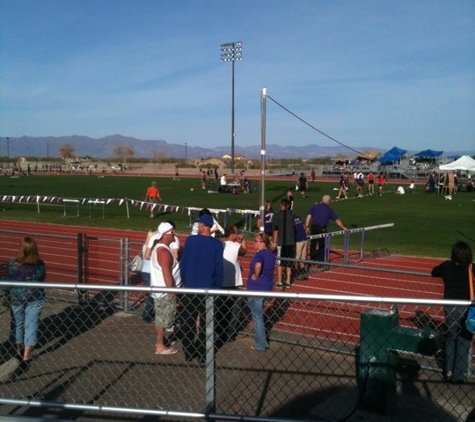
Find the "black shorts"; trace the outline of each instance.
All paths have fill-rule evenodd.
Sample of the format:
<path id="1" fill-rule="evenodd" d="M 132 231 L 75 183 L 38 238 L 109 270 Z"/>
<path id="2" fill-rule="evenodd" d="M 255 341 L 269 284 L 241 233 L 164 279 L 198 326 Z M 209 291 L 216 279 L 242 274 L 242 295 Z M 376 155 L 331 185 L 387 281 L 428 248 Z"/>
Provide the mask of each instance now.
<path id="1" fill-rule="evenodd" d="M 295 245 L 285 245 L 280 247 L 280 257 L 283 258 L 290 258 L 294 259 L 295 257 Z M 280 260 L 280 266 L 286 267 L 290 267 L 294 266 L 292 261 L 284 260 Z"/>

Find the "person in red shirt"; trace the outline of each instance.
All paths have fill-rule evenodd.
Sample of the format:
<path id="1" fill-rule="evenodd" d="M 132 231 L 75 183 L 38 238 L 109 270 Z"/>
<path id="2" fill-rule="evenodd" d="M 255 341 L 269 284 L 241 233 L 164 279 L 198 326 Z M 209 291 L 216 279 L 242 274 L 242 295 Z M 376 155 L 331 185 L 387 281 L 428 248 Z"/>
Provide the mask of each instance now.
<path id="1" fill-rule="evenodd" d="M 368 176 L 368 191 L 369 195 L 373 195 L 374 193 L 374 175 L 372 171 L 371 170 Z"/>
<path id="2" fill-rule="evenodd" d="M 145 198 L 145 202 L 152 202 L 153 204 L 157 204 L 159 200 L 161 201 L 160 191 L 159 190 L 156 185 L 156 181 L 152 181 L 150 186 L 147 190 Z M 154 218 L 154 205 L 150 205 L 150 218 Z"/>
<path id="3" fill-rule="evenodd" d="M 380 172 L 378 178 L 379 191 L 379 195 L 382 195 L 384 189 L 385 181 L 384 173 L 382 172 Z"/>

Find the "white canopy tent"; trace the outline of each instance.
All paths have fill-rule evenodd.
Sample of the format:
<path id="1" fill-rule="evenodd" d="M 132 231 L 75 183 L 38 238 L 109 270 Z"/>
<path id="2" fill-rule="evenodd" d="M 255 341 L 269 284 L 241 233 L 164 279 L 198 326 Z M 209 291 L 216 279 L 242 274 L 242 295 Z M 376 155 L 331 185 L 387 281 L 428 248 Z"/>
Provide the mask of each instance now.
<path id="1" fill-rule="evenodd" d="M 465 155 L 450 163 L 441 165 L 439 166 L 439 170 L 444 171 L 458 170 L 475 171 L 475 160 L 470 157 L 470 156 Z"/>

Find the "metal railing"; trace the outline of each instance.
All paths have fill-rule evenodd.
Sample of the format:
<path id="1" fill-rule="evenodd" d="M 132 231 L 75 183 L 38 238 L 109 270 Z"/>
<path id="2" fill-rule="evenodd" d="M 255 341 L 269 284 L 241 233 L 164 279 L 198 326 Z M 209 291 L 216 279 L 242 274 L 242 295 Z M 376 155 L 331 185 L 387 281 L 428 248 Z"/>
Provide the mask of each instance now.
<path id="1" fill-rule="evenodd" d="M 32 362 L 25 366 L 17 358 L 7 310 L 3 311 L 0 326 L 0 335 L 3 340 L 0 391 L 1 414 L 19 415 L 38 407 L 44 417 L 53 411 L 59 418 L 72 411 L 91 413 L 104 418 L 108 415 L 151 415 L 189 420 L 272 421 L 324 421 L 350 418 L 378 420 L 396 415 L 408 421 L 430 421 L 465 420 L 473 406 L 473 363 L 468 364 L 465 384 L 448 384 L 443 381 L 444 342 L 446 330 L 443 307 L 466 308 L 470 302 L 300 293 L 262 293 L 231 290 L 166 289 L 110 285 L 92 285 L 61 283 L 14 283 L 2 281 L 0 287 L 43 287 L 47 294 Z M 205 356 L 185 360 L 182 343 L 186 315 L 196 315 L 195 310 L 179 306 L 173 330 L 169 330 L 167 345 L 179 351 L 172 355 L 156 355 L 154 326 L 140 321 L 141 307 L 135 314 L 123 312 L 119 304 L 122 295 L 143 295 L 160 292 L 177 294 L 180 304 L 193 303 L 184 299 L 196 296 L 204 298 L 206 305 L 205 318 L 196 322 L 196 341 L 200 341 L 199 332 L 204 333 Z M 254 328 L 247 301 L 250 297 L 266 299 L 265 318 L 269 347 L 265 352 L 253 352 Z M 86 290 L 90 291 L 86 301 L 73 303 L 61 300 L 62 296 L 76 297 L 70 292 Z M 237 321 L 230 317 L 230 303 L 240 303 Z"/>

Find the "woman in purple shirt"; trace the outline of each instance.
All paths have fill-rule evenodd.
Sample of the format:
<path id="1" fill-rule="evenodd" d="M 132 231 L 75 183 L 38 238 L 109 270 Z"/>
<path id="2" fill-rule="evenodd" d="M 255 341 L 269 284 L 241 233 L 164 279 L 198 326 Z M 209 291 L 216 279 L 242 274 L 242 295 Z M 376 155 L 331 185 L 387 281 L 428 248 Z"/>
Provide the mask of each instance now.
<path id="1" fill-rule="evenodd" d="M 255 248 L 257 252 L 250 264 L 250 268 L 247 286 L 247 290 L 252 291 L 272 291 L 274 283 L 275 254 L 271 251 L 274 249 L 273 244 L 269 236 L 262 232 L 259 232 L 254 239 L 255 244 Z M 264 351 L 268 348 L 267 335 L 264 322 L 264 307 L 266 298 L 260 297 L 248 297 L 248 304 L 251 311 L 255 329 L 255 345 L 251 346 L 251 350 L 258 351 Z"/>

